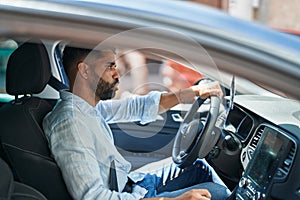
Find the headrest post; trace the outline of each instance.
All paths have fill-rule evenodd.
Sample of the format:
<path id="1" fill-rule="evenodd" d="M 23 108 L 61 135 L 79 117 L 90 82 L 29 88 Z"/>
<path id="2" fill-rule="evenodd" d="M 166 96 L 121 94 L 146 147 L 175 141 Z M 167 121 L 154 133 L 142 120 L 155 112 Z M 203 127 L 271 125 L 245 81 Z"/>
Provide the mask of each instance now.
<path id="1" fill-rule="evenodd" d="M 18 97 L 18 95 L 15 95 L 15 99 L 14 103 L 17 105 L 21 104 L 21 102 Z"/>

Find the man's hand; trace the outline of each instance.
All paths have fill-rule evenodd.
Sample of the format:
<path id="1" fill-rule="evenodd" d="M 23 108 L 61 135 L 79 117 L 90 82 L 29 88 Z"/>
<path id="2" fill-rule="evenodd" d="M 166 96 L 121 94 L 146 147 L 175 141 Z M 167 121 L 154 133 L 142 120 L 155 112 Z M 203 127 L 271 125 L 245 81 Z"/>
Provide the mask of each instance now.
<path id="1" fill-rule="evenodd" d="M 207 83 L 201 83 L 198 85 L 192 86 L 188 88 L 174 92 L 165 93 L 161 95 L 160 103 L 159 112 L 160 113 L 164 112 L 179 103 L 184 103 L 189 102 L 193 100 L 195 96 L 199 96 L 200 98 L 205 99 L 209 97 L 209 96 L 216 95 L 221 99 L 223 95 L 223 93 L 220 86 L 218 82 L 211 82 Z"/>
<path id="2" fill-rule="evenodd" d="M 191 190 L 174 199 L 175 200 L 207 200 L 211 199 L 211 195 L 208 190 L 204 189 L 194 189 L 192 190 Z"/>
<path id="3" fill-rule="evenodd" d="M 207 83 L 201 83 L 198 85 L 193 86 L 191 87 L 193 91 L 194 91 L 196 96 L 198 96 L 203 99 L 205 99 L 209 97 L 209 96 L 216 95 L 220 97 L 218 98 L 222 98 L 223 94 L 223 93 L 220 86 L 218 82 L 209 82 Z"/>

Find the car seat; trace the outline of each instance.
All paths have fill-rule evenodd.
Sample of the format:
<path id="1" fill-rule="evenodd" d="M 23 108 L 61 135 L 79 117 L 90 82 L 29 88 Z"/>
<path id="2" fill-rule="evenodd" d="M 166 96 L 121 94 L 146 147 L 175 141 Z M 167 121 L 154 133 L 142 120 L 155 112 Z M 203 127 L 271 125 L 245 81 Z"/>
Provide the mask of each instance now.
<path id="1" fill-rule="evenodd" d="M 0 160 L 0 169 L 1 173 L 0 186 L 0 199 L 3 200 L 46 200 L 46 197 L 39 192 L 33 188 L 24 184 L 14 181 L 12 172 L 11 171 L 8 165 L 1 159 Z"/>
<path id="2" fill-rule="evenodd" d="M 51 70 L 50 61 L 45 46 L 40 42 L 35 42 L 31 41 L 23 44 L 13 52 L 8 61 L 6 77 L 6 89 L 8 94 L 16 96 L 14 100 L 0 108 L 1 131 L 0 136 L 0 155 L 9 165 L 13 171 L 14 179 L 20 182 L 30 186 L 38 190 L 48 199 L 71 199 L 64 182 L 61 173 L 50 152 L 47 141 L 42 128 L 42 122 L 45 115 L 53 109 L 47 100 L 33 96 L 33 94 L 38 94 L 45 88 L 48 83 L 52 83 L 52 87 L 58 88 L 60 82 L 51 75 Z"/>

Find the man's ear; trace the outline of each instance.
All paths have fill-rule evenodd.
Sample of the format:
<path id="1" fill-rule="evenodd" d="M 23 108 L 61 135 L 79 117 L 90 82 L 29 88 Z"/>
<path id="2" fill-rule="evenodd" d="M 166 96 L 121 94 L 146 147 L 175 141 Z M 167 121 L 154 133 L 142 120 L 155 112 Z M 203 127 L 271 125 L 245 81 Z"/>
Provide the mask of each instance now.
<path id="1" fill-rule="evenodd" d="M 87 63 L 81 62 L 77 65 L 78 71 L 79 73 L 82 78 L 87 79 L 88 79 L 88 72 L 87 74 L 89 67 L 89 65 L 85 64 Z"/>

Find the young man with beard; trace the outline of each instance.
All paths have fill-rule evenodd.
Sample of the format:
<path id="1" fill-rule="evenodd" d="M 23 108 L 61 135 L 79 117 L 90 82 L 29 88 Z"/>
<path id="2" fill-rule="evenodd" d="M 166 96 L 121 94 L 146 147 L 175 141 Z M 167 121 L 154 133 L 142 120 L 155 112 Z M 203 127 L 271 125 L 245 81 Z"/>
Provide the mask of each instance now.
<path id="1" fill-rule="evenodd" d="M 182 101 L 192 98 L 196 95 L 206 99 L 210 95 L 222 96 L 222 91 L 217 83 L 201 86 L 195 86 L 173 93 L 166 93 L 152 92 L 147 95 L 135 97 L 124 100 L 110 100 L 118 89 L 119 77 L 115 64 L 116 56 L 113 50 L 109 49 L 90 51 L 92 50 L 70 47 L 64 48 L 63 63 L 70 82 L 70 91 L 60 91 L 61 100 L 57 104 L 52 112 L 45 117 L 43 125 L 53 155 L 61 170 L 69 192 L 74 199 L 93 199 L 106 200 L 110 199 L 133 200 L 151 198 L 158 200 L 174 198 L 178 200 L 189 199 L 223 199 L 228 196 L 226 187 L 212 182 L 213 177 L 211 168 L 199 159 L 190 167 L 179 174 L 177 178 L 165 182 L 162 177 L 163 171 L 178 171 L 174 164 L 159 170 L 154 174 L 145 174 L 137 172 L 130 172 L 130 163 L 123 158 L 114 145 L 114 139 L 108 124 L 112 123 L 130 121 L 141 121 L 141 123 L 147 123 L 156 119 L 158 113 L 163 112 Z M 109 181 L 111 177 L 111 167 L 115 167 L 117 185 L 116 189 L 112 189 Z"/>

